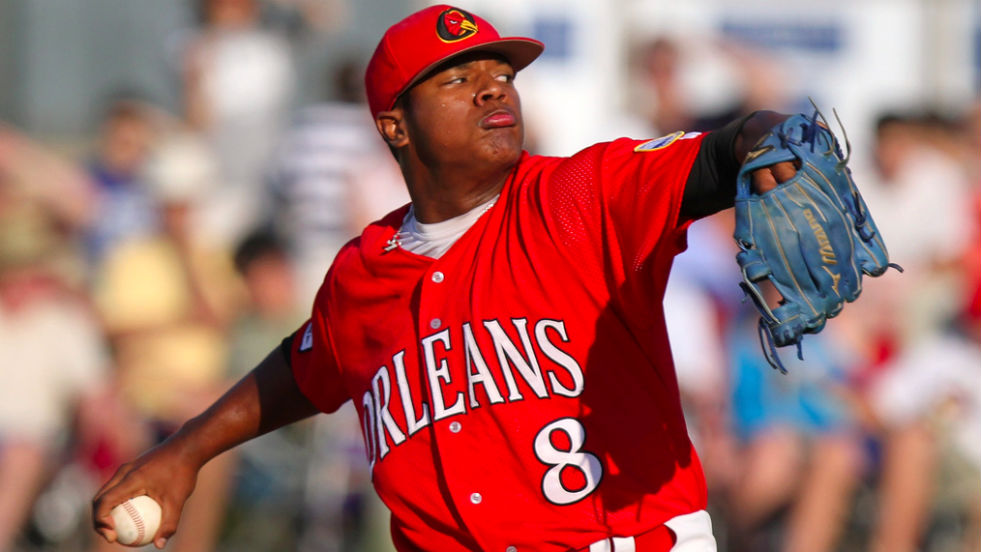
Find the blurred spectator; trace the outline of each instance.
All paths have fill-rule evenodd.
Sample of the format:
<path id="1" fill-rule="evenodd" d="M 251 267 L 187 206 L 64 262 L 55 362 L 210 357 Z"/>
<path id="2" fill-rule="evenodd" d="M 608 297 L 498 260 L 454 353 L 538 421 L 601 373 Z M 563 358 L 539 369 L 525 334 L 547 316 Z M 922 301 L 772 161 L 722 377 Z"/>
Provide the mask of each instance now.
<path id="1" fill-rule="evenodd" d="M 241 446 L 234 497 L 222 544 L 236 550 L 303 550 L 307 551 L 368 550 L 368 517 L 375 514 L 367 509 L 375 500 L 355 411 L 348 404 L 335 416 L 319 417 L 271 433 Z M 236 379 L 253 368 L 256 359 L 272 350 L 282 337 L 291 333 L 305 317 L 305 309 L 297 308 L 297 285 L 293 266 L 290 262 L 285 244 L 273 233 L 259 229 L 240 243 L 235 253 L 235 264 L 247 287 L 250 307 L 235 322 L 231 335 L 231 378 Z"/>
<path id="2" fill-rule="evenodd" d="M 941 329 L 957 307 L 962 284 L 956 265 L 971 236 L 970 210 L 970 186 L 964 168 L 929 139 L 928 129 L 921 118 L 886 113 L 878 120 L 874 156 L 879 177 L 863 181 L 863 194 L 889 249 L 890 258 L 907 269 L 904 274 L 890 274 L 875 286 L 870 286 L 863 297 L 862 310 L 875 307 L 883 325 L 902 346 Z M 923 220 L 924 213 L 929 213 L 929 224 L 911 224 L 911 221 Z"/>
<path id="3" fill-rule="evenodd" d="M 885 429 L 883 459 L 879 496 L 879 516 L 870 549 L 877 552 L 914 551 L 924 549 L 934 525 L 945 518 L 954 522 L 941 530 L 960 534 L 965 543 L 964 550 L 978 550 L 980 492 L 977 483 L 981 477 L 981 447 L 977 438 L 981 430 L 981 346 L 981 326 L 974 325 L 971 333 L 960 335 L 936 335 L 920 341 L 892 362 L 875 387 L 872 396 L 873 407 Z"/>
<path id="4" fill-rule="evenodd" d="M 786 104 L 786 92 L 775 63 L 764 58 L 762 53 L 732 42 L 712 41 L 699 37 L 696 44 L 683 42 L 671 36 L 657 36 L 637 47 L 634 52 L 637 67 L 639 104 L 646 110 L 643 114 L 655 132 L 665 134 L 676 130 L 695 131 L 715 130 L 730 121 L 759 109 L 771 109 Z M 698 84 L 693 82 L 693 75 L 707 65 L 724 65 L 730 78 L 728 102 L 717 105 L 707 101 L 702 105 L 694 98 Z"/>
<path id="5" fill-rule="evenodd" d="M 870 181 L 862 190 L 893 259 L 907 270 L 902 275 L 892 274 L 864 290 L 862 301 L 842 313 L 855 349 L 864 353 L 865 363 L 862 378 L 872 422 L 881 430 L 882 457 L 878 491 L 878 517 L 871 540 L 870 550 L 899 552 L 923 549 L 930 536 L 931 528 L 941 514 L 936 486 L 950 467 L 939 459 L 965 455 L 950 448 L 951 436 L 964 431 L 975 431 L 980 423 L 978 381 L 981 374 L 981 334 L 962 327 L 961 311 L 971 293 L 967 276 L 970 271 L 962 261 L 976 232 L 971 210 L 972 184 L 967 180 L 968 171 L 951 152 L 948 142 L 955 134 L 951 128 L 937 119 L 887 113 L 878 120 L 875 158 L 879 179 Z M 960 500 L 956 518 L 964 515 L 981 496 L 975 484 Z M 969 471 L 977 482 L 980 464 L 974 460 Z"/>
<path id="6" fill-rule="evenodd" d="M 409 201 L 408 196 L 395 160 L 378 134 L 365 102 L 362 82 L 363 70 L 354 62 L 348 60 L 331 73 L 331 88 L 336 99 L 304 106 L 297 111 L 276 156 L 271 184 L 276 204 L 275 226 L 289 241 L 298 270 L 301 304 L 305 307 L 310 304 L 327 268 L 342 245 L 355 236 L 370 222 Z"/>
<path id="7" fill-rule="evenodd" d="M 304 477 L 309 462 L 312 421 L 286 427 L 249 442 L 237 449 L 238 463 L 235 467 L 234 485 L 222 543 L 225 549 L 242 551 L 297 550 L 303 517 Z M 228 381 L 237 381 L 255 366 L 256 360 L 275 348 L 285 335 L 289 335 L 304 319 L 304 311 L 297 308 L 295 275 L 284 244 L 277 236 L 267 231 L 258 230 L 246 237 L 238 246 L 234 255 L 235 266 L 245 285 L 249 298 L 246 309 L 235 319 L 229 337 L 230 351 Z"/>
<path id="8" fill-rule="evenodd" d="M 235 319 L 230 336 L 231 352 L 229 366 L 229 378 L 235 382 L 253 368 L 257 359 L 268 353 L 286 335 L 290 335 L 305 318 L 305 309 L 298 308 L 296 297 L 297 292 L 295 272 L 289 258 L 286 243 L 271 231 L 257 230 L 246 237 L 235 250 L 233 259 L 236 270 L 243 280 L 248 297 L 247 308 Z"/>
<path id="9" fill-rule="evenodd" d="M 263 180 L 286 118 L 294 87 L 294 72 L 289 45 L 284 38 L 263 28 L 260 23 L 258 2 L 254 0 L 198 0 L 201 26 L 184 50 L 182 63 L 186 119 L 192 128 L 203 136 L 216 154 L 221 185 L 202 199 L 204 230 L 218 241 L 230 247 L 268 214 L 269 204 L 263 188 Z"/>
<path id="10" fill-rule="evenodd" d="M 691 111 L 679 82 L 679 67 L 680 59 L 677 43 L 667 38 L 661 37 L 652 41 L 642 49 L 642 69 L 654 94 L 652 111 L 650 115 L 651 122 L 658 132 L 669 132 L 675 129 L 690 129 L 694 123 Z"/>
<path id="11" fill-rule="evenodd" d="M 7 198 L 9 213 L 16 214 L 21 207 L 36 211 L 45 231 L 52 233 L 57 244 L 46 259 L 49 267 L 54 267 L 63 281 L 73 287 L 81 287 L 84 274 L 84 259 L 77 251 L 80 229 L 88 225 L 93 216 L 94 197 L 90 181 L 85 174 L 72 163 L 58 156 L 13 128 L 0 122 L 0 183 Z"/>
<path id="12" fill-rule="evenodd" d="M 298 108 L 277 154 L 271 184 L 276 204 L 275 226 L 288 242 L 297 272 L 299 306 L 308 309 L 329 265 L 342 245 L 359 233 L 369 223 L 410 200 L 395 160 L 377 133 L 366 103 L 362 84 L 363 68 L 349 59 L 330 72 L 330 99 Z M 342 550 L 391 550 L 388 538 L 388 513 L 371 488 L 359 422 L 352 403 L 328 417 L 317 417 L 313 427 L 312 455 L 305 475 L 305 529 L 298 549 L 307 552 Z"/>
<path id="13" fill-rule="evenodd" d="M 149 161 L 147 183 L 160 206 L 161 234 L 121 242 L 107 253 L 96 283 L 95 298 L 114 349 L 123 395 L 151 424 L 151 439 L 163 439 L 189 418 L 200 412 L 225 389 L 226 328 L 239 300 L 237 283 L 228 254 L 203 244 L 192 230 L 191 219 L 200 196 L 212 185 L 214 177 L 213 162 L 207 149 L 189 135 L 166 138 Z M 211 550 L 217 539 L 229 481 L 228 465 L 232 456 L 225 455 L 206 465 L 187 507 L 175 550 Z"/>
<path id="14" fill-rule="evenodd" d="M 803 342 L 804 360 L 798 360 L 788 348 L 781 351 L 781 358 L 790 373 L 783 375 L 775 373 L 764 357 L 757 337 L 758 311 L 746 304 L 732 325 L 728 339 L 733 371 L 731 391 L 733 429 L 741 445 L 738 475 L 730 490 L 731 551 L 782 550 L 798 552 L 838 550 L 855 486 L 858 482 L 862 465 L 861 435 L 847 398 L 845 360 L 838 357 L 834 329 L 826 328 L 823 333 L 807 337 Z"/>
<path id="15" fill-rule="evenodd" d="M 100 125 L 97 149 L 85 166 L 94 186 L 94 210 L 86 232 L 87 259 L 92 267 L 100 263 L 105 252 L 123 240 L 155 233 L 158 227 L 156 208 L 142 179 L 144 165 L 155 138 L 156 131 L 152 115 L 148 107 L 136 100 L 126 98 L 113 101 L 106 110 Z"/>
<path id="16" fill-rule="evenodd" d="M 107 381 L 107 359 L 94 317 L 69 285 L 76 274 L 64 271 L 79 264 L 64 260 L 78 257 L 65 230 L 80 221 L 82 212 L 67 204 L 80 190 L 78 177 L 65 164 L 7 128 L 0 128 L 0 550 L 10 550 L 29 515 L 39 490 L 66 456 L 75 414 L 103 391 Z M 76 511 L 76 521 L 85 513 Z"/>

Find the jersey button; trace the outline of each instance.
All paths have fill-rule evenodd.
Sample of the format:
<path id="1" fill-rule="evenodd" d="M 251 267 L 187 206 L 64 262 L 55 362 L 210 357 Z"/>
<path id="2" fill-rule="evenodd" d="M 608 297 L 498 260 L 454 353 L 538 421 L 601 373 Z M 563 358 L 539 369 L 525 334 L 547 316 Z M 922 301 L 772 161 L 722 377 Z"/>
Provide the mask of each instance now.
<path id="1" fill-rule="evenodd" d="M 516 552 L 518 551 L 517 547 L 512 545 L 513 546 L 508 546 L 505 551 L 506 552 Z"/>
<path id="2" fill-rule="evenodd" d="M 462 427 L 461 423 L 458 421 L 454 421 L 449 424 L 449 430 L 454 433 L 458 433 L 461 431 Z"/>
<path id="3" fill-rule="evenodd" d="M 431 277 L 432 281 L 436 283 L 440 283 L 444 281 L 444 274 L 440 271 L 435 271 L 432 275 Z"/>
<path id="4" fill-rule="evenodd" d="M 441 325 L 442 324 L 440 319 L 438 318 L 433 318 L 430 323 L 430 327 L 433 329 L 438 329 Z"/>
<path id="5" fill-rule="evenodd" d="M 479 493 L 475 492 L 470 495 L 470 499 L 473 504 L 480 504 L 482 500 L 482 495 Z"/>

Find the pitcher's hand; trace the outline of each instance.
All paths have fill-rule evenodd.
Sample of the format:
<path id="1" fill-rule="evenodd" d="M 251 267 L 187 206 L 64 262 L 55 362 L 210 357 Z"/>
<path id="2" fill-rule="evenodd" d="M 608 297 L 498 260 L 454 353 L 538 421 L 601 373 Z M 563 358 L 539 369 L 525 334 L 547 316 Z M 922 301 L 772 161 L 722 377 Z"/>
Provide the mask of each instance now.
<path id="1" fill-rule="evenodd" d="M 94 496 L 92 508 L 94 530 L 109 542 L 115 542 L 117 537 L 110 513 L 112 508 L 130 498 L 146 494 L 161 504 L 162 512 L 160 527 L 153 539 L 154 545 L 161 550 L 176 530 L 184 504 L 194 488 L 199 466 L 188 460 L 177 442 L 168 440 L 146 452 L 132 462 L 122 465 Z"/>

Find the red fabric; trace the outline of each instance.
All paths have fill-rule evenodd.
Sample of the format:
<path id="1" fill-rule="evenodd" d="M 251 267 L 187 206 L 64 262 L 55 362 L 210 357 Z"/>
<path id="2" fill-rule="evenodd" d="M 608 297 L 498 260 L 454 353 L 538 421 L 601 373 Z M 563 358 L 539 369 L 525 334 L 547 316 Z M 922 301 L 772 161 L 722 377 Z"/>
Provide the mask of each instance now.
<path id="1" fill-rule="evenodd" d="M 635 538 L 635 548 L 636 552 L 669 552 L 676 542 L 676 538 L 673 532 L 667 526 L 661 525 L 646 533 L 640 535 Z"/>
<path id="2" fill-rule="evenodd" d="M 393 537 L 399 550 L 503 550 L 509 546 L 542 551 L 575 549 L 612 535 L 639 535 L 673 517 L 706 508 L 706 488 L 699 461 L 686 433 L 661 304 L 672 258 L 684 249 L 687 223 L 677 221 L 684 184 L 702 138 L 692 134 L 655 151 L 633 151 L 642 142 L 625 139 L 593 146 L 570 158 L 523 157 L 497 202 L 440 260 L 419 256 L 398 248 L 385 251 L 406 213 L 406 207 L 375 223 L 340 252 L 319 293 L 311 319 L 293 340 L 292 367 L 302 390 L 323 411 L 332 411 L 350 397 L 358 408 L 376 489 L 393 513 Z M 312 348 L 300 353 L 308 326 Z"/>
<path id="3" fill-rule="evenodd" d="M 392 108 L 397 98 L 415 82 L 439 64 L 451 57 L 474 50 L 503 54 L 517 72 L 529 64 L 544 50 L 543 44 L 537 40 L 521 37 L 501 37 L 492 25 L 480 17 L 463 10 L 446 5 L 436 5 L 418 11 L 389 28 L 383 36 L 367 66 L 365 82 L 369 105 L 372 115 Z"/>

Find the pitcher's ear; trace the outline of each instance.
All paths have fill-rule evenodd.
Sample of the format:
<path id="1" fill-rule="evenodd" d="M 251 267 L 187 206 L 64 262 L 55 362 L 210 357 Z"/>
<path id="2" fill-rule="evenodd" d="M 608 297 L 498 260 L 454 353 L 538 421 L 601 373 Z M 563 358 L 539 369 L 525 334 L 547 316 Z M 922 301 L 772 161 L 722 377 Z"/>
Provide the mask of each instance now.
<path id="1" fill-rule="evenodd" d="M 401 107 L 397 106 L 391 110 L 383 111 L 378 113 L 375 118 L 376 127 L 383 138 L 390 147 L 397 149 L 402 147 L 408 144 L 409 140 L 405 127 L 404 111 Z"/>

